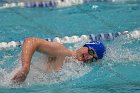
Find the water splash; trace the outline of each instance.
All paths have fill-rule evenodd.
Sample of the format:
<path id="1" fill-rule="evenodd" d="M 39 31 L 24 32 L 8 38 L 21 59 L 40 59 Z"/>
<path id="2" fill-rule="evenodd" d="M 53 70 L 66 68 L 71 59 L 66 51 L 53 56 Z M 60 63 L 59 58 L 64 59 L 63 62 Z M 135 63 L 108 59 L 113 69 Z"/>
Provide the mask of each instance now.
<path id="1" fill-rule="evenodd" d="M 111 42 L 108 43 L 110 44 L 106 44 L 107 48 L 107 52 L 105 56 L 102 61 L 103 64 L 101 68 L 98 72 L 101 75 L 98 77 L 104 77 L 101 80 L 109 81 L 107 83 L 111 84 L 112 83 L 132 83 L 139 82 L 139 79 L 138 79 L 140 76 L 138 70 L 140 66 L 140 52 L 139 54 L 140 48 L 139 49 L 140 43 L 140 31 L 138 30 L 134 31 L 129 33 L 129 34 L 122 36 Z"/>
<path id="2" fill-rule="evenodd" d="M 140 51 L 140 46 L 139 48 L 140 42 L 140 31 L 134 31 L 126 35 L 120 37 L 115 40 L 109 44 L 107 46 L 107 51 L 106 56 L 107 58 L 105 59 L 108 59 L 112 62 L 117 62 L 115 61 L 120 62 L 124 62 L 122 63 L 127 62 L 125 63 L 132 62 L 140 62 L 139 59 L 140 61 L 140 53 L 137 51 Z"/>
<path id="3" fill-rule="evenodd" d="M 126 2 L 130 3 L 128 2 L 133 3 L 137 2 L 138 4 L 139 0 L 112 0 L 112 2 L 116 2 L 123 3 L 128 3 Z"/>
<path id="4" fill-rule="evenodd" d="M 86 65 L 83 66 L 83 64 L 72 57 L 69 57 L 66 59 L 70 61 L 64 63 L 61 70 L 56 72 L 48 73 L 46 73 L 38 67 L 40 66 L 35 64 L 31 66 L 30 74 L 29 74 L 27 79 L 26 82 L 26 83 L 35 84 L 35 83 L 38 84 L 38 83 L 41 84 L 51 84 L 63 82 L 69 80 L 73 80 L 82 76 L 86 73 L 90 71 L 91 69 L 91 67 Z"/>

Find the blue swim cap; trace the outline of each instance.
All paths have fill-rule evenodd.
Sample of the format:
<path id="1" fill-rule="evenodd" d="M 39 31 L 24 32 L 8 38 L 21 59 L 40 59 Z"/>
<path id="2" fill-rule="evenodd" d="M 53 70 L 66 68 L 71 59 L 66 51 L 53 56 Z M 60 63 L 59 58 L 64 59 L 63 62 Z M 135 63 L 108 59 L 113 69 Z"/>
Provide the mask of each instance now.
<path id="1" fill-rule="evenodd" d="M 102 59 L 105 51 L 106 51 L 106 49 L 104 45 L 99 41 L 92 41 L 87 43 L 82 47 L 88 47 L 92 49 L 96 52 L 97 56 L 98 59 Z"/>

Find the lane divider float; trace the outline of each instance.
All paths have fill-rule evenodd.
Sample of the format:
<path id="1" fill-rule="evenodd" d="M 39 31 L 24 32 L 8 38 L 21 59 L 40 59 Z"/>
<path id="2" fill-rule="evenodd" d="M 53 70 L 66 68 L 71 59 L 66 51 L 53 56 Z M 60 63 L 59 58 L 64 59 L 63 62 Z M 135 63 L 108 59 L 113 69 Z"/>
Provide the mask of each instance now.
<path id="1" fill-rule="evenodd" d="M 68 7 L 73 5 L 77 5 L 85 3 L 94 2 L 112 2 L 112 0 L 51 0 L 49 1 L 44 1 L 30 2 L 24 2 L 10 3 L 6 3 L 1 6 L 0 5 L 0 9 L 11 8 L 17 7 L 24 8 L 47 8 L 45 7 L 50 8 L 57 8 Z"/>
<path id="2" fill-rule="evenodd" d="M 53 42 L 57 42 L 62 44 L 69 43 L 74 43 L 81 42 L 83 40 L 92 40 L 105 41 L 109 41 L 113 40 L 118 37 L 118 36 L 123 35 L 128 33 L 128 31 L 124 31 L 124 32 L 108 33 L 104 33 L 106 34 L 102 33 L 98 34 L 99 35 L 92 34 L 88 35 L 74 36 L 69 36 L 71 37 L 67 36 L 63 37 L 64 38 L 57 37 L 53 38 L 55 39 L 47 38 L 45 40 Z M 23 41 L 11 41 L 9 42 L 1 42 L 0 45 L 0 49 L 4 49 L 11 48 L 21 47 L 23 43 Z M 140 32 L 138 31 L 139 32 L 134 32 L 135 34 L 139 34 L 140 36 Z"/>

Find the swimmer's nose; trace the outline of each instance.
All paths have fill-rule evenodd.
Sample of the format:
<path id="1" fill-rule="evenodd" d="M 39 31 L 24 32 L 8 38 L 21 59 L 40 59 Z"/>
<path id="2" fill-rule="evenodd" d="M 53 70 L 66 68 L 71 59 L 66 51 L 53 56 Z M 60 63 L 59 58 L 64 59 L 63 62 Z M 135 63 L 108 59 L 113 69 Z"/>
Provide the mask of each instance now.
<path id="1" fill-rule="evenodd" d="M 86 60 L 90 59 L 89 58 L 89 55 L 87 54 L 83 54 L 83 58 Z"/>
<path id="2" fill-rule="evenodd" d="M 83 59 L 86 61 L 90 60 L 92 57 L 92 56 L 87 54 L 83 54 Z"/>

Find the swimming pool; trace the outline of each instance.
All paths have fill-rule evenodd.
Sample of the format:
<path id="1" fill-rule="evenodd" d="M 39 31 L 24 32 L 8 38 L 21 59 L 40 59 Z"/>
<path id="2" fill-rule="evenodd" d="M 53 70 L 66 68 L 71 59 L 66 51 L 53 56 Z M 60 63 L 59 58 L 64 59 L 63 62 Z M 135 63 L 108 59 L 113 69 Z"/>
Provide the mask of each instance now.
<path id="1" fill-rule="evenodd" d="M 140 39 L 135 33 L 133 33 L 134 37 L 128 37 L 125 35 L 112 41 L 103 41 L 107 47 L 107 53 L 102 62 L 104 64 L 99 64 L 92 66 L 87 65 L 83 66 L 79 64 L 75 63 L 71 64 L 66 64 L 61 72 L 56 74 L 48 75 L 40 73 L 40 71 L 33 66 L 33 68 L 26 81 L 24 85 L 18 86 L 11 86 L 9 82 L 11 76 L 13 72 L 12 71 L 14 68 L 18 68 L 20 57 L 21 48 L 17 48 L 5 49 L 0 49 L 0 93 L 23 93 L 27 92 L 40 93 L 63 93 L 61 92 L 69 93 L 73 92 L 84 93 L 103 93 L 101 92 L 108 93 L 133 93 L 139 93 L 140 91 L 140 55 L 139 51 Z M 6 42 L 22 40 L 27 37 L 52 38 L 58 36 L 60 37 L 78 35 L 76 36 L 84 35 L 104 33 L 111 33 L 127 31 L 132 32 L 135 30 L 140 28 L 139 19 L 140 21 L 140 5 L 139 1 L 135 2 L 124 2 L 129 0 L 127 0 L 122 1 L 118 2 L 93 2 L 75 6 L 56 9 L 50 8 L 18 8 L 0 9 L 0 42 Z M 69 44 L 65 46 L 73 49 L 78 46 L 80 47 L 78 44 L 70 45 Z M 33 59 L 38 61 L 38 58 Z"/>

